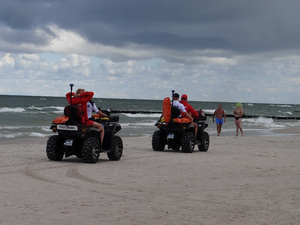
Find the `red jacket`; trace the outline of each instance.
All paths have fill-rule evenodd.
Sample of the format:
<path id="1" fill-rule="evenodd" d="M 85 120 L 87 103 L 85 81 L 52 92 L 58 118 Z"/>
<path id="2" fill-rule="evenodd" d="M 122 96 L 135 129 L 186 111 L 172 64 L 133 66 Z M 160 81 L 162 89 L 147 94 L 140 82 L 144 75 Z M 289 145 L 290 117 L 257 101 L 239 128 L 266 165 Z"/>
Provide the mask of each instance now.
<path id="1" fill-rule="evenodd" d="M 93 92 L 83 92 L 79 95 L 81 96 L 74 96 L 74 93 L 72 93 L 72 105 L 77 105 L 81 107 L 84 113 L 85 122 L 86 121 L 88 121 L 87 110 L 87 102 L 92 99 L 92 98 L 94 94 Z M 66 94 L 66 97 L 69 103 L 70 103 L 71 96 L 71 92 L 70 92 Z"/>
<path id="2" fill-rule="evenodd" d="M 184 105 L 186 110 L 192 117 L 197 118 L 199 115 L 189 103 L 185 100 L 181 100 L 180 103 Z M 183 114 L 182 115 L 183 117 L 187 117 Z"/>

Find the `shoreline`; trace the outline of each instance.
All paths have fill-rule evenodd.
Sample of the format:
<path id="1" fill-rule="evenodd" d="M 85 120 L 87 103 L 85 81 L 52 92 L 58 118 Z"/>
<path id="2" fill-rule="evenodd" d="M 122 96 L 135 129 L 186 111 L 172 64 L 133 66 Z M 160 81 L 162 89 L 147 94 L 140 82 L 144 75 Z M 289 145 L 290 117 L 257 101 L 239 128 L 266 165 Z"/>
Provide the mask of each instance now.
<path id="1" fill-rule="evenodd" d="M 263 136 L 278 137 L 282 136 L 283 137 L 287 137 L 300 135 L 300 126 L 296 126 L 292 127 L 283 128 L 275 129 L 260 129 L 252 130 L 244 129 L 245 136 Z M 51 135 L 43 137 L 34 137 L 30 136 L 26 137 L 4 138 L 0 138 L 0 143 L 3 144 L 11 144 L 18 143 L 27 142 L 31 140 L 35 143 L 46 143 L 48 137 L 55 134 L 52 133 Z M 122 137 L 123 138 L 137 138 L 148 137 L 152 137 L 152 134 L 139 135 L 129 136 L 122 135 L 122 133 L 120 133 L 116 135 L 118 135 Z M 222 131 L 220 136 L 235 136 L 235 131 Z M 217 136 L 216 131 L 209 132 L 210 137 L 211 136 Z M 240 132 L 239 135 L 240 137 Z"/>

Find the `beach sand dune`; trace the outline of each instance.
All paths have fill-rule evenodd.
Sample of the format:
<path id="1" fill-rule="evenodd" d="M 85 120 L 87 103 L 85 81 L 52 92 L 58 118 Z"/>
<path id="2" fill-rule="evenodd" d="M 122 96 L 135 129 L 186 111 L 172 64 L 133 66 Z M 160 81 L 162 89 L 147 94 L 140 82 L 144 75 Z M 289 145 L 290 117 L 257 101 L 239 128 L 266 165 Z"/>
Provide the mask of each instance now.
<path id="1" fill-rule="evenodd" d="M 174 151 L 154 152 L 151 148 L 151 138 L 145 137 L 123 138 L 124 146 L 124 157 L 119 161 L 108 161 L 106 154 L 101 154 L 99 163 L 93 164 L 86 164 L 74 157 L 67 158 L 59 162 L 54 162 L 47 159 L 45 151 L 46 139 L 31 139 L 3 141 L 0 146 L 0 177 L 1 183 L 0 196 L 1 200 L 0 215 L 0 224 L 99 224 L 103 225 L 108 224 L 224 224 L 300 224 L 300 136 L 278 137 L 263 137 L 255 136 L 235 137 L 227 136 L 225 137 L 211 137 L 211 145 L 208 152 L 195 151 L 192 155 Z"/>

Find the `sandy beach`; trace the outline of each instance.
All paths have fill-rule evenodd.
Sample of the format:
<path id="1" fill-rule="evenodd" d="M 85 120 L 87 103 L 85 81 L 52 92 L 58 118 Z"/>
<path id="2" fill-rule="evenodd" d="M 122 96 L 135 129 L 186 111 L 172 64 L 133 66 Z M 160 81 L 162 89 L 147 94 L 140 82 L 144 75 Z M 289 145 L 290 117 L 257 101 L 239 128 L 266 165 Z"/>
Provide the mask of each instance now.
<path id="1" fill-rule="evenodd" d="M 75 157 L 66 158 L 59 162 L 49 161 L 46 156 L 45 149 L 47 139 L 17 139 L 0 142 L 0 177 L 1 183 L 0 196 L 1 200 L 0 215 L 0 224 L 10 225 L 19 224 L 27 225 L 38 224 L 129 224 L 198 224 L 252 224 L 300 224 L 300 154 L 299 150 L 300 142 L 299 130 L 293 130 L 292 134 L 288 136 L 289 130 L 277 131 L 286 134 L 282 137 L 258 136 L 246 136 L 242 137 L 226 136 L 221 137 L 211 136 L 211 144 L 208 152 L 199 152 L 198 150 L 191 154 L 173 151 L 155 152 L 151 149 L 151 137 L 145 137 L 123 138 L 124 146 L 124 155 L 120 161 L 109 161 L 106 155 L 102 154 L 98 163 L 94 164 L 86 164 Z"/>

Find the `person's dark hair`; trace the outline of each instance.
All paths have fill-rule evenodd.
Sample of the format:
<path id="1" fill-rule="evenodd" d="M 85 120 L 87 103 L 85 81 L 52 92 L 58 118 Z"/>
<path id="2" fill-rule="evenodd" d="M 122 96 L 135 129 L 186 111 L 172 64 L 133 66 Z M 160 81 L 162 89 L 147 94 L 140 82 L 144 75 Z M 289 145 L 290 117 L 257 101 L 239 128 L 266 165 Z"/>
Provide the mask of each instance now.
<path id="1" fill-rule="evenodd" d="M 177 93 L 175 93 L 174 96 L 175 98 L 179 98 L 179 94 Z"/>

